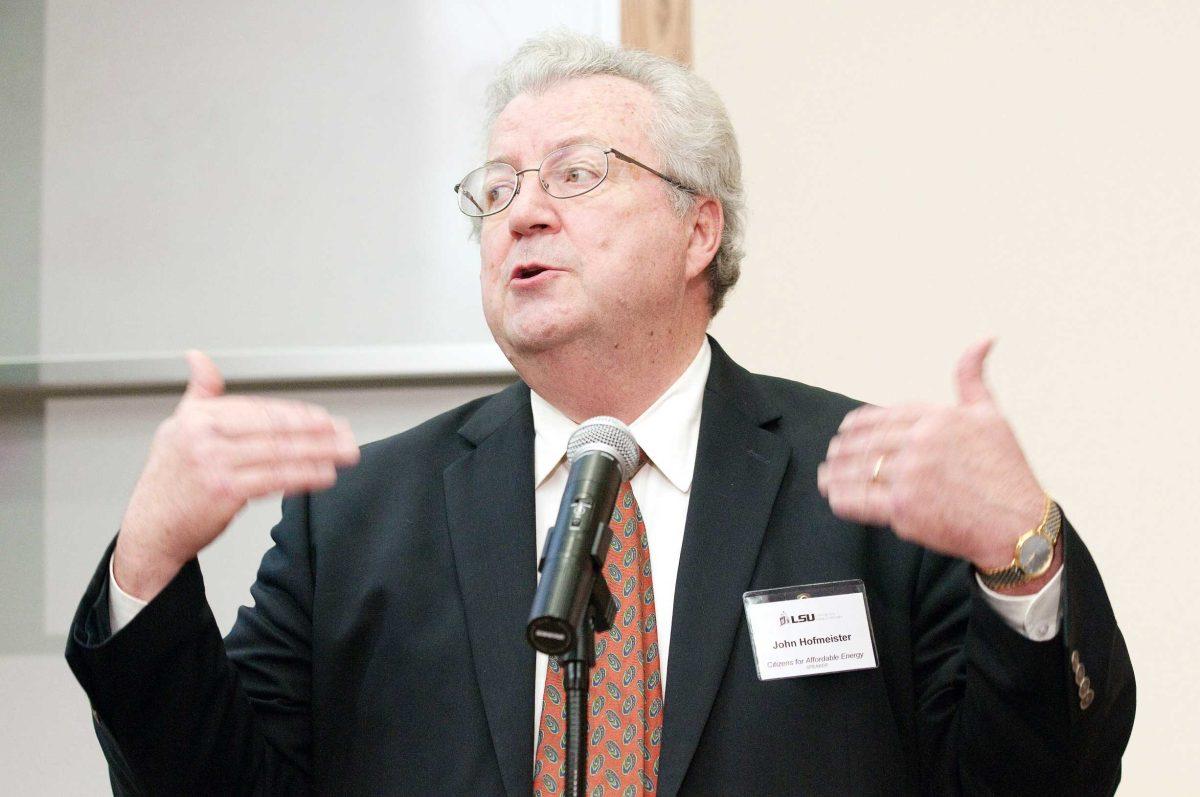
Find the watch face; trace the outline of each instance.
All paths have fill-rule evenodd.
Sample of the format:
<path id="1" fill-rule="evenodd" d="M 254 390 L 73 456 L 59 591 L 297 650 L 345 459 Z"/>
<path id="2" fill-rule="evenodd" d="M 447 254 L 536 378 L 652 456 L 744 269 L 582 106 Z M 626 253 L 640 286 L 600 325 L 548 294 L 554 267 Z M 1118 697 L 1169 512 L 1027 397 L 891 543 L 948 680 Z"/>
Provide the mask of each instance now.
<path id="1" fill-rule="evenodd" d="M 1033 534 L 1020 545 L 1018 556 L 1018 565 L 1028 575 L 1039 575 L 1049 568 L 1053 555 L 1053 547 L 1045 536 L 1038 534 Z"/>

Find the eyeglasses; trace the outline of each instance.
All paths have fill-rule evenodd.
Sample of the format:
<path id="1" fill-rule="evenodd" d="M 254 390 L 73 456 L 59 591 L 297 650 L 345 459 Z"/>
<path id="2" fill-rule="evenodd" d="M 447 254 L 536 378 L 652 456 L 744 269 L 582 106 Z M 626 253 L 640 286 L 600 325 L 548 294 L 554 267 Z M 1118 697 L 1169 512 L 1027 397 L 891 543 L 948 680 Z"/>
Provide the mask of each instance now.
<path id="1" fill-rule="evenodd" d="M 604 149 L 592 144 L 574 144 L 556 150 L 548 154 L 537 168 L 519 170 L 504 162 L 490 162 L 470 172 L 454 187 L 460 211 L 468 216 L 479 218 L 496 214 L 508 207 L 520 191 L 523 175 L 528 172 L 537 172 L 541 186 L 550 196 L 561 199 L 576 197 L 594 190 L 604 181 L 609 172 L 609 155 L 646 170 L 682 191 L 694 194 L 695 190 L 612 148 Z"/>

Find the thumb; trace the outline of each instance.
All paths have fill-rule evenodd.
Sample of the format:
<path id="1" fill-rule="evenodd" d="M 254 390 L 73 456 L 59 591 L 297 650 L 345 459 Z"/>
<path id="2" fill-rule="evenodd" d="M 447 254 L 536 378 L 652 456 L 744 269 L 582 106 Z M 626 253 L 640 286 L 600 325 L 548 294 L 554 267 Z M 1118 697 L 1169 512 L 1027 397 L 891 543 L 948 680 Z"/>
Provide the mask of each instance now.
<path id="1" fill-rule="evenodd" d="M 189 380 L 183 398 L 184 400 L 216 397 L 222 395 L 225 389 L 224 380 L 218 368 L 209 357 L 199 350 L 190 350 L 185 354 L 190 370 Z"/>
<path id="2" fill-rule="evenodd" d="M 960 404 L 971 404 L 992 401 L 992 396 L 983 379 L 984 362 L 995 342 L 992 337 L 971 345 L 960 358 L 956 367 L 955 378 Z"/>

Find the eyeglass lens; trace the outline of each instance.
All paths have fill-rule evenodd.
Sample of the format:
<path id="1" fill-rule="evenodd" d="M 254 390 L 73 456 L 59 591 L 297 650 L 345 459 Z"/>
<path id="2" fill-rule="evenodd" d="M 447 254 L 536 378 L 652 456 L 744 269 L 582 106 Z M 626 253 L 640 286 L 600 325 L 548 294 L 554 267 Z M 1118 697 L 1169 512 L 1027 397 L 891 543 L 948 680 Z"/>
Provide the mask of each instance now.
<path id="1" fill-rule="evenodd" d="M 544 159 L 537 172 L 544 189 L 554 198 L 568 198 L 580 195 L 597 187 L 607 177 L 608 161 L 606 151 L 593 145 L 572 145 L 552 152 Z M 494 162 L 473 170 L 463 180 L 458 190 L 460 211 L 470 216 L 485 216 L 499 212 L 510 204 L 517 190 L 518 174 L 514 167 L 506 163 Z"/>

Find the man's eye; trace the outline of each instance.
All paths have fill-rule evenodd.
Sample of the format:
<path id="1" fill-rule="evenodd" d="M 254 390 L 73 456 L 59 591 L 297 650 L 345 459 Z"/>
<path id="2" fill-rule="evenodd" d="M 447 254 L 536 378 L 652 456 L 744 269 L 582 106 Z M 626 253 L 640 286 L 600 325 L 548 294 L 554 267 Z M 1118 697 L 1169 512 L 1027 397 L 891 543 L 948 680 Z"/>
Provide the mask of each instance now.
<path id="1" fill-rule="evenodd" d="M 578 165 L 563 168 L 559 174 L 559 179 L 565 184 L 585 184 L 592 183 L 598 180 L 600 176 L 594 169 L 586 166 Z"/>
<path id="2" fill-rule="evenodd" d="M 489 205 L 493 206 L 506 202 L 512 194 L 513 188 L 512 183 L 499 183 L 487 187 L 484 196 Z"/>

